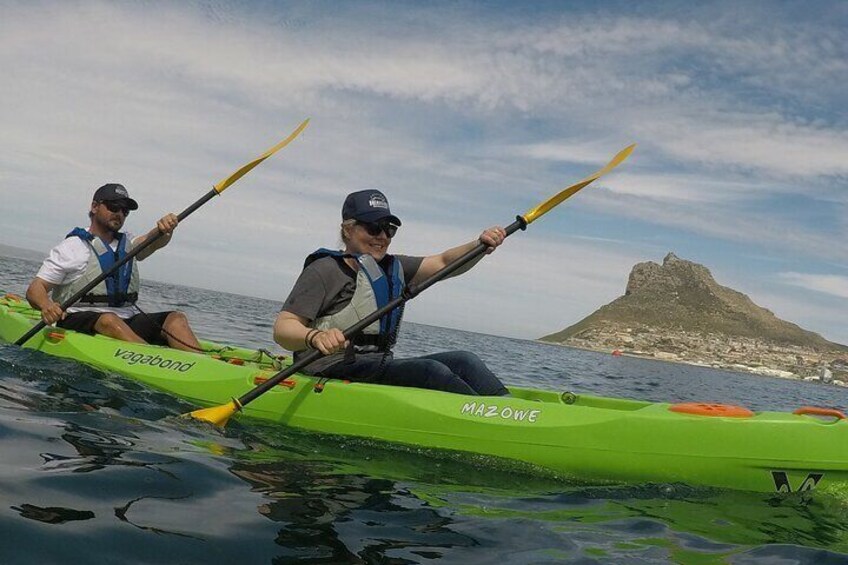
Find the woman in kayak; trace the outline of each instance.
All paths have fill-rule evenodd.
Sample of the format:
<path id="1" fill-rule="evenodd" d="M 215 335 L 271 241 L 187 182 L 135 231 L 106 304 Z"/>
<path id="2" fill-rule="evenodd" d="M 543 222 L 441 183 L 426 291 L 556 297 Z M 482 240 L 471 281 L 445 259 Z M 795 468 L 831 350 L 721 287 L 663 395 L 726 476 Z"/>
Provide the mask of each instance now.
<path id="1" fill-rule="evenodd" d="M 391 349 L 396 339 L 402 313 L 398 307 L 348 342 L 343 335 L 344 330 L 401 294 L 407 284 L 423 281 L 482 242 L 488 246 L 490 254 L 507 237 L 504 228 L 497 226 L 483 231 L 478 240 L 426 257 L 418 257 L 388 254 L 388 248 L 402 222 L 390 212 L 386 197 L 379 190 L 369 189 L 348 194 L 342 209 L 341 238 L 345 246 L 344 251 L 320 249 L 307 257 L 304 268 L 284 304 L 274 326 L 274 340 L 283 347 L 295 352 L 295 360 L 310 349 L 319 349 L 325 356 L 306 367 L 306 373 L 322 377 L 433 389 L 469 395 L 499 396 L 508 394 L 506 387 L 473 352 L 453 351 L 405 359 L 394 359 Z M 456 273 L 466 272 L 476 261 Z"/>

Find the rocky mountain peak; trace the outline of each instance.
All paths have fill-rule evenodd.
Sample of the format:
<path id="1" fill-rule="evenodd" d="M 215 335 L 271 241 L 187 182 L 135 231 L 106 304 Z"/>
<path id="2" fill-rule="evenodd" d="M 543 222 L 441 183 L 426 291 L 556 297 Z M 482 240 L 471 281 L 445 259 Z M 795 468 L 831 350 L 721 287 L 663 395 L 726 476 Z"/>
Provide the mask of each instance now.
<path id="1" fill-rule="evenodd" d="M 701 289 L 703 291 L 714 286 L 718 286 L 709 270 L 704 266 L 678 257 L 670 251 L 663 260 L 662 265 L 649 261 L 636 264 L 631 271 L 625 292 L 625 297 L 641 291 L 647 292 L 673 294 L 676 290 L 689 287 Z"/>
<path id="2" fill-rule="evenodd" d="M 778 318 L 770 311 L 757 305 L 742 293 L 718 284 L 705 266 L 679 257 L 670 251 L 660 264 L 650 261 L 636 264 L 630 273 L 624 295 L 599 309 L 589 316 L 562 331 L 542 338 L 544 340 L 561 342 L 599 328 L 625 332 L 636 332 L 641 330 L 687 332 L 700 335 L 714 335 L 758 339 L 780 344 L 796 345 L 825 350 L 845 347 L 830 342 L 818 335 Z"/>

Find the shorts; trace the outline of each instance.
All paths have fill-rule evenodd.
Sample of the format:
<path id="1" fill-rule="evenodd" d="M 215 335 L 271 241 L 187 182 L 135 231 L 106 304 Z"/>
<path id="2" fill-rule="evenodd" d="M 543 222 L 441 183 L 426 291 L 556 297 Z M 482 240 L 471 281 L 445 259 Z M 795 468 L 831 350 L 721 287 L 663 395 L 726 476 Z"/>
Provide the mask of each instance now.
<path id="1" fill-rule="evenodd" d="M 165 320 L 171 311 L 144 314 L 140 313 L 123 320 L 132 330 L 149 344 L 160 345 L 169 345 L 162 331 Z M 94 326 L 99 318 L 105 312 L 82 311 L 68 314 L 65 318 L 57 323 L 57 327 L 91 335 L 95 334 Z"/>

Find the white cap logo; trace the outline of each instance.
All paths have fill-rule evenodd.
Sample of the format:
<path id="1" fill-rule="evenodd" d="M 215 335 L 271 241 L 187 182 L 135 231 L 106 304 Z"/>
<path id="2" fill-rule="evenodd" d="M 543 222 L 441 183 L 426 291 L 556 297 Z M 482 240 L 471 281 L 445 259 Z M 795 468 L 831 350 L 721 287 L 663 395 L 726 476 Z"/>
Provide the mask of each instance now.
<path id="1" fill-rule="evenodd" d="M 371 196 L 369 200 L 369 204 L 371 208 L 379 208 L 388 210 L 389 206 L 385 198 L 380 193 L 376 193 Z"/>

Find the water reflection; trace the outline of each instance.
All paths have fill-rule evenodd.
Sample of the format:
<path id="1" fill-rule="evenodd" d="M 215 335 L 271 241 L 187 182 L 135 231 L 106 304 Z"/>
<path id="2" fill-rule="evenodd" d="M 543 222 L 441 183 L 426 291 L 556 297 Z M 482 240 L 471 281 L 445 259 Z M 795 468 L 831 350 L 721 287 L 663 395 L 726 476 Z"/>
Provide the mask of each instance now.
<path id="1" fill-rule="evenodd" d="M 24 518 L 30 519 L 49 524 L 61 524 L 71 521 L 86 520 L 94 518 L 95 514 L 90 511 L 82 511 L 68 508 L 56 507 L 40 507 L 30 504 L 23 503 L 18 507 L 13 505 L 11 508 L 19 513 Z"/>
<path id="2" fill-rule="evenodd" d="M 368 563 L 373 562 L 417 563 L 441 557 L 456 561 L 528 563 L 553 562 L 591 557 L 612 562 L 634 559 L 647 562 L 724 562 L 731 558 L 745 562 L 751 549 L 770 544 L 800 545 L 848 552 L 848 507 L 843 499 L 796 494 L 785 496 L 739 493 L 674 484 L 583 486 L 552 477 L 547 479 L 500 466 L 494 460 L 491 467 L 472 465 L 448 454 L 426 453 L 312 434 L 293 437 L 251 436 L 241 437 L 248 449 L 229 453 L 237 461 L 230 470 L 267 499 L 259 508 L 260 515 L 282 525 L 275 540 L 284 548 L 280 562 Z M 501 561 L 481 549 L 498 547 L 510 556 Z M 286 443 L 292 442 L 308 454 L 287 452 Z M 811 549 L 803 554 L 810 563 L 818 553 Z"/>
<path id="3" fill-rule="evenodd" d="M 204 538 L 187 534 L 182 532 L 172 531 L 155 526 L 148 526 L 135 523 L 128 516 L 129 510 L 137 502 L 148 500 L 160 500 L 177 501 L 189 498 L 187 494 L 186 496 L 172 497 L 144 496 L 135 498 L 131 500 L 123 506 L 114 508 L 114 515 L 121 521 L 129 524 L 143 531 L 149 531 L 156 534 L 163 534 L 172 535 L 199 540 L 203 540 Z"/>
<path id="4" fill-rule="evenodd" d="M 235 464 L 230 470 L 249 483 L 253 490 L 262 493 L 270 500 L 259 507 L 259 513 L 267 519 L 283 524 L 275 541 L 285 549 L 283 556 L 290 558 L 322 560 L 329 562 L 376 562 L 388 553 L 405 552 L 430 559 L 444 555 L 446 549 L 475 546 L 474 538 L 450 530 L 451 519 L 421 504 L 409 504 L 416 499 L 390 480 L 358 475 L 339 475 L 316 473 L 313 465 L 288 462 Z"/>

